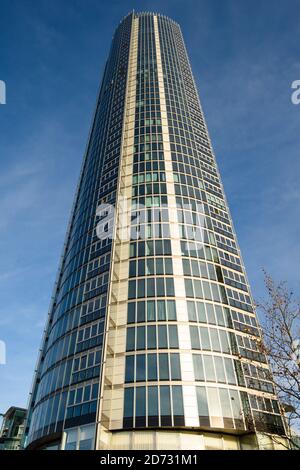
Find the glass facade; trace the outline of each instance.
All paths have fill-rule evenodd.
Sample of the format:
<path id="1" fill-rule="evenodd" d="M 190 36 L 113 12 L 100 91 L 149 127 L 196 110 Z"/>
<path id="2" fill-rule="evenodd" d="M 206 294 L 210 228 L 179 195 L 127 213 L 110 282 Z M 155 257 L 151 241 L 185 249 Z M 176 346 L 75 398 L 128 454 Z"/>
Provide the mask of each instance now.
<path id="1" fill-rule="evenodd" d="M 256 433 L 284 434 L 284 424 L 272 385 L 266 358 L 259 351 L 260 334 L 250 289 L 179 25 L 167 17 L 150 13 L 131 13 L 122 20 L 115 33 L 101 86 L 49 315 L 33 388 L 27 430 L 27 446 L 38 449 L 60 438 L 60 447 L 66 449 L 107 448 L 161 448 L 173 439 L 179 449 L 189 443 L 199 448 L 234 448 L 254 448 L 257 444 Z M 252 443 L 245 438 L 250 435 L 255 436 Z"/>

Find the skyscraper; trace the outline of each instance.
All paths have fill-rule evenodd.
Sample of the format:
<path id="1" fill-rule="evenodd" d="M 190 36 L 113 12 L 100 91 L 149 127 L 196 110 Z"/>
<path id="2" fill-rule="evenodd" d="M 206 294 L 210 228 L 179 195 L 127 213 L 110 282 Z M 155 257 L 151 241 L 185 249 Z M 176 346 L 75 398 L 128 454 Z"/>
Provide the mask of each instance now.
<path id="1" fill-rule="evenodd" d="M 261 434 L 284 435 L 284 426 L 265 356 L 259 351 L 260 333 L 248 282 L 180 28 L 173 20 L 158 14 L 133 12 L 123 19 L 116 30 L 102 81 L 48 319 L 32 392 L 27 431 L 28 448 L 97 449 L 237 449 L 258 448 Z"/>

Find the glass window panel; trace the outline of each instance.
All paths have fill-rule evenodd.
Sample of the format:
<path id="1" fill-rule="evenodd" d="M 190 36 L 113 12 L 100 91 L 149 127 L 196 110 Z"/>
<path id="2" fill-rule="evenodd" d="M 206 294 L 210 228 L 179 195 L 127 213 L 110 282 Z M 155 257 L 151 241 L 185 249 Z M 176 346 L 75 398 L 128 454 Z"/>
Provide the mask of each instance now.
<path id="1" fill-rule="evenodd" d="M 233 363 L 232 359 L 226 358 L 224 358 L 225 367 L 227 378 L 228 383 L 231 384 L 236 384 L 236 380 Z"/>
<path id="2" fill-rule="evenodd" d="M 173 296 L 175 295 L 174 288 L 174 283 L 173 278 L 167 278 L 165 279 L 166 285 L 166 296 Z"/>
<path id="3" fill-rule="evenodd" d="M 190 321 L 197 321 L 196 311 L 195 304 L 194 302 L 188 301 L 187 303 L 188 313 L 188 317 Z"/>
<path id="4" fill-rule="evenodd" d="M 227 389 L 220 388 L 219 390 L 220 396 L 221 405 L 223 417 L 228 418 L 232 418 L 232 412 L 230 403 L 230 399 L 229 394 Z"/>
<path id="5" fill-rule="evenodd" d="M 226 331 L 220 329 L 219 332 L 221 344 L 222 350 L 222 352 L 225 352 L 230 353 L 230 349 L 227 335 Z"/>
<path id="6" fill-rule="evenodd" d="M 132 280 L 130 280 L 129 283 L 128 298 L 130 299 L 134 299 L 136 296 L 136 281 Z"/>
<path id="7" fill-rule="evenodd" d="M 209 273 L 209 277 L 211 280 L 215 280 L 217 279 L 214 265 L 209 263 L 207 265 Z"/>
<path id="8" fill-rule="evenodd" d="M 61 398 L 59 410 L 57 420 L 58 422 L 63 421 L 65 413 L 66 406 L 67 394 L 69 392 L 63 392 Z"/>
<path id="9" fill-rule="evenodd" d="M 211 328 L 210 331 L 211 342 L 212 346 L 212 350 L 219 352 L 221 351 L 221 348 L 219 339 L 218 330 L 213 328 Z"/>
<path id="10" fill-rule="evenodd" d="M 143 301 L 141 302 L 137 302 L 137 322 L 140 323 L 145 322 L 145 302 Z"/>
<path id="11" fill-rule="evenodd" d="M 203 293 L 201 283 L 201 281 L 199 280 L 194 279 L 194 287 L 195 297 L 198 298 L 203 298 Z"/>
<path id="12" fill-rule="evenodd" d="M 207 387 L 207 391 L 209 407 L 209 412 L 211 417 L 222 417 L 222 412 L 219 399 L 218 389 L 216 388 L 211 387 Z"/>
<path id="13" fill-rule="evenodd" d="M 201 277 L 208 278 L 208 275 L 207 266 L 204 262 L 200 262 L 201 273 Z"/>
<path id="14" fill-rule="evenodd" d="M 206 307 L 208 323 L 212 324 L 216 324 L 214 309 L 214 306 L 212 304 L 208 304 L 207 302 Z"/>
<path id="15" fill-rule="evenodd" d="M 160 320 L 166 320 L 166 314 L 165 301 L 158 300 L 157 303 L 157 319 Z"/>
<path id="16" fill-rule="evenodd" d="M 221 326 L 225 326 L 225 323 L 223 313 L 222 307 L 215 305 L 215 309 L 217 321 L 217 324 Z"/>
<path id="17" fill-rule="evenodd" d="M 93 384 L 92 389 L 92 394 L 91 399 L 93 400 L 97 398 L 98 398 L 99 384 L 97 383 L 95 384 Z"/>
<path id="18" fill-rule="evenodd" d="M 65 450 L 76 450 L 77 444 L 77 435 L 78 429 L 73 429 L 68 431 L 67 430 L 67 435 L 65 447 Z"/>
<path id="19" fill-rule="evenodd" d="M 157 292 L 157 296 L 161 297 L 166 295 L 165 294 L 164 279 L 165 278 L 157 278 L 156 281 Z"/>
<path id="20" fill-rule="evenodd" d="M 146 371 L 145 356 L 144 354 L 142 355 L 137 355 L 136 358 L 136 381 L 145 381 L 146 377 Z"/>
<path id="21" fill-rule="evenodd" d="M 148 387 L 148 415 L 151 416 L 158 416 L 158 387 L 157 387 L 152 386 Z"/>
<path id="22" fill-rule="evenodd" d="M 148 377 L 148 381 L 155 380 L 157 380 L 157 355 L 155 354 L 148 354 L 147 359 Z"/>
<path id="23" fill-rule="evenodd" d="M 184 416 L 183 402 L 182 387 L 180 386 L 172 386 L 172 390 L 173 410 L 173 415 L 176 416 Z"/>
<path id="24" fill-rule="evenodd" d="M 92 439 L 94 436 L 94 429 L 95 429 L 94 425 L 89 425 L 80 428 L 80 435 L 79 437 L 80 441 L 83 440 Z"/>
<path id="25" fill-rule="evenodd" d="M 170 325 L 168 326 L 169 332 L 169 347 L 175 349 L 179 348 L 178 335 L 177 325 Z"/>
<path id="26" fill-rule="evenodd" d="M 203 364 L 202 355 L 198 354 L 193 354 L 193 360 L 194 372 L 195 380 L 198 381 L 204 381 L 204 373 Z"/>
<path id="27" fill-rule="evenodd" d="M 155 301 L 148 301 L 147 304 L 147 320 L 150 321 L 154 321 L 156 320 L 155 313 Z"/>
<path id="28" fill-rule="evenodd" d="M 167 303 L 168 316 L 168 320 L 176 320 L 176 305 L 175 301 L 171 300 L 168 300 Z"/>
<path id="29" fill-rule="evenodd" d="M 226 383 L 226 379 L 223 361 L 222 357 L 216 356 L 214 356 L 215 367 L 216 371 L 216 381 L 222 383 Z"/>
<path id="30" fill-rule="evenodd" d="M 203 282 L 204 298 L 208 300 L 212 300 L 212 298 L 210 288 L 210 284 L 208 282 L 204 281 Z"/>
<path id="31" fill-rule="evenodd" d="M 136 261 L 134 260 L 135 261 L 130 261 L 129 273 L 129 277 L 136 277 Z"/>
<path id="32" fill-rule="evenodd" d="M 81 387 L 82 388 L 78 388 L 76 392 L 76 398 L 75 402 L 76 404 L 81 403 L 82 399 L 83 392 L 83 388 Z"/>
<path id="33" fill-rule="evenodd" d="M 169 369 L 168 358 L 168 354 L 159 354 L 159 379 L 162 380 L 169 380 Z"/>
<path id="34" fill-rule="evenodd" d="M 145 349 L 145 327 L 143 326 L 141 327 L 137 327 L 137 350 L 140 350 Z"/>
<path id="35" fill-rule="evenodd" d="M 193 284 L 191 279 L 185 279 L 185 284 L 186 296 L 189 297 L 194 297 L 193 288 Z"/>
<path id="36" fill-rule="evenodd" d="M 156 326 L 148 326 L 147 329 L 147 348 L 150 349 L 156 349 Z"/>
<path id="37" fill-rule="evenodd" d="M 90 353 L 88 357 L 88 362 L 87 366 L 90 367 L 94 365 L 94 359 L 95 355 L 94 353 Z"/>
<path id="38" fill-rule="evenodd" d="M 148 278 L 147 281 L 147 297 L 155 297 L 155 282 L 154 278 Z"/>
<path id="39" fill-rule="evenodd" d="M 165 258 L 165 273 L 168 274 L 173 274 L 172 263 L 172 259 L 170 258 Z"/>
<path id="40" fill-rule="evenodd" d="M 230 400 L 233 412 L 233 415 L 235 419 L 242 419 L 242 411 L 240 402 L 239 393 L 235 390 L 230 390 L 232 389 L 229 390 Z"/>
<path id="41" fill-rule="evenodd" d="M 128 303 L 128 317 L 127 319 L 128 323 L 134 323 L 135 321 L 135 302 L 132 302 Z"/>
<path id="42" fill-rule="evenodd" d="M 145 297 L 145 279 L 139 279 L 138 282 L 138 289 L 137 296 L 138 298 L 142 298 Z"/>
<path id="43" fill-rule="evenodd" d="M 163 258 L 157 258 L 156 261 L 156 274 L 159 275 L 163 275 L 164 273 L 164 267 Z"/>
<path id="44" fill-rule="evenodd" d="M 199 332 L 198 327 L 191 326 L 190 328 L 191 344 L 192 349 L 200 349 L 200 347 Z"/>
<path id="45" fill-rule="evenodd" d="M 146 416 L 146 388 L 144 387 L 137 387 L 136 390 L 136 416 L 138 417 L 142 417 Z"/>
<path id="46" fill-rule="evenodd" d="M 146 260 L 146 274 L 148 275 L 152 275 L 156 274 L 154 272 L 154 260 L 155 259 L 151 258 Z"/>
<path id="47" fill-rule="evenodd" d="M 133 413 L 134 393 L 134 388 L 126 388 L 124 392 L 124 416 L 125 418 L 129 418 L 133 417 Z"/>
<path id="48" fill-rule="evenodd" d="M 221 302 L 218 286 L 217 284 L 211 284 L 212 294 L 213 300 L 217 302 Z"/>
<path id="49" fill-rule="evenodd" d="M 190 261 L 188 259 L 184 259 L 182 260 L 183 266 L 183 273 L 186 275 L 190 276 L 191 274 Z"/>
<path id="50" fill-rule="evenodd" d="M 191 268 L 193 276 L 200 277 L 200 271 L 198 261 L 194 260 L 193 260 L 191 262 Z"/>
<path id="51" fill-rule="evenodd" d="M 205 387 L 196 387 L 197 399 L 198 406 L 198 410 L 199 416 L 208 417 L 209 415 L 208 407 L 207 396 Z"/>
<path id="52" fill-rule="evenodd" d="M 85 386 L 84 392 L 83 401 L 89 401 L 90 399 L 91 387 L 92 386 L 89 385 Z"/>
<path id="53" fill-rule="evenodd" d="M 161 386 L 160 389 L 160 410 L 161 416 L 170 416 L 171 414 L 170 394 L 170 387 L 168 386 Z"/>
<path id="54" fill-rule="evenodd" d="M 203 359 L 205 371 L 206 381 L 210 381 L 215 382 L 216 380 L 215 372 L 214 367 L 213 360 L 212 356 L 203 355 Z"/>
<path id="55" fill-rule="evenodd" d="M 134 380 L 134 356 L 130 355 L 132 356 L 127 356 L 126 359 L 125 378 L 125 381 L 126 383 L 135 381 Z"/>
<path id="56" fill-rule="evenodd" d="M 68 405 L 72 405 L 74 404 L 75 396 L 75 390 L 71 390 L 69 393 Z"/>
<path id="57" fill-rule="evenodd" d="M 166 325 L 161 325 L 159 326 L 158 327 L 158 346 L 160 349 L 164 348 L 168 348 L 167 335 L 167 329 Z"/>
<path id="58" fill-rule="evenodd" d="M 180 358 L 179 354 L 170 354 L 171 372 L 171 380 L 181 380 Z"/>
<path id="59" fill-rule="evenodd" d="M 202 349 L 205 350 L 209 350 L 211 349 L 209 336 L 208 329 L 209 328 L 201 327 L 200 328 L 201 346 Z"/>
<path id="60" fill-rule="evenodd" d="M 207 321 L 206 316 L 204 303 L 200 302 L 198 302 L 197 305 L 198 321 L 202 323 L 206 323 Z"/>

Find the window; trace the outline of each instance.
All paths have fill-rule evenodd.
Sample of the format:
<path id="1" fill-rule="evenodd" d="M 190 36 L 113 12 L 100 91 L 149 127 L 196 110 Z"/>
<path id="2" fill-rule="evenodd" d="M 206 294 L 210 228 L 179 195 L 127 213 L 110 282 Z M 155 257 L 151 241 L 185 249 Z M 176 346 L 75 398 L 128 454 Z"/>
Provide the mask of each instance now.
<path id="1" fill-rule="evenodd" d="M 180 358 L 179 355 L 180 354 L 170 354 L 171 372 L 171 379 L 174 380 L 181 380 Z"/>
<path id="2" fill-rule="evenodd" d="M 159 416 L 158 409 L 158 388 L 153 386 L 149 387 L 148 388 L 148 425 L 151 426 L 157 426 L 158 424 L 158 414 Z"/>
<path id="3" fill-rule="evenodd" d="M 79 428 L 69 429 L 66 433 L 66 442 L 64 450 L 92 450 L 93 446 L 95 428 L 94 425 L 86 425 L 88 426 L 83 426 Z"/>
<path id="4" fill-rule="evenodd" d="M 148 326 L 147 329 L 147 345 L 148 349 L 156 349 L 156 327 L 154 326 Z"/>
<path id="5" fill-rule="evenodd" d="M 210 329 L 210 334 L 212 346 L 212 350 L 217 352 L 221 351 L 221 349 L 219 339 L 218 330 L 213 328 Z"/>
<path id="6" fill-rule="evenodd" d="M 173 408 L 173 412 L 174 426 L 184 426 L 185 422 L 184 421 L 183 397 L 182 394 L 182 387 L 178 386 L 172 386 L 172 394 Z"/>
<path id="7" fill-rule="evenodd" d="M 160 325 L 162 326 L 158 326 L 158 347 L 161 349 L 168 348 L 167 335 L 167 329 L 166 325 Z"/>
<path id="8" fill-rule="evenodd" d="M 197 303 L 198 321 L 202 323 L 206 323 L 207 321 L 205 312 L 205 308 L 204 303 L 197 302 L 199 303 Z"/>
<path id="9" fill-rule="evenodd" d="M 194 374 L 196 382 L 197 381 L 203 381 L 205 380 L 204 375 L 203 363 L 202 356 L 198 354 L 194 354 L 193 357 Z"/>
<path id="10" fill-rule="evenodd" d="M 195 303 L 190 301 L 187 302 L 188 313 L 188 317 L 190 321 L 196 322 L 197 320 L 195 305 Z"/>
<path id="11" fill-rule="evenodd" d="M 211 349 L 209 336 L 208 329 L 209 328 L 201 327 L 200 328 L 201 345 L 203 350 L 209 350 Z"/>
<path id="12" fill-rule="evenodd" d="M 140 323 L 145 322 L 145 302 L 143 301 L 141 302 L 137 302 L 137 322 Z"/>
<path id="13" fill-rule="evenodd" d="M 169 426 L 172 424 L 171 415 L 170 391 L 170 386 L 161 386 L 160 389 L 160 405 L 161 421 L 161 425 L 164 426 Z"/>
<path id="14" fill-rule="evenodd" d="M 192 349 L 200 349 L 200 347 L 199 332 L 198 327 L 191 326 L 190 328 L 191 344 Z"/>
<path id="15" fill-rule="evenodd" d="M 136 390 L 136 427 L 142 427 L 146 425 L 146 391 L 145 387 L 137 387 Z"/>
<path id="16" fill-rule="evenodd" d="M 145 381 L 146 379 L 146 372 L 145 355 L 137 355 L 136 358 L 136 381 Z"/>
<path id="17" fill-rule="evenodd" d="M 166 320 L 166 315 L 165 302 L 163 301 L 158 301 L 157 304 L 158 318 L 156 319 L 161 320 Z"/>
<path id="18" fill-rule="evenodd" d="M 207 314 L 208 323 L 211 324 L 216 324 L 214 309 L 214 306 L 212 304 L 208 304 L 207 302 L 206 306 Z"/>
<path id="19" fill-rule="evenodd" d="M 196 387 L 197 401 L 198 407 L 198 411 L 200 423 L 200 425 L 205 426 L 209 426 L 209 412 L 208 407 L 207 396 L 205 387 Z"/>
<path id="20" fill-rule="evenodd" d="M 129 351 L 133 351 L 135 348 L 135 328 L 127 328 L 127 335 L 126 350 Z"/>
<path id="21" fill-rule="evenodd" d="M 216 381 L 222 383 L 226 383 L 226 378 L 225 374 L 223 361 L 222 357 L 216 356 L 214 356 L 214 360 L 216 372 Z"/>
<path id="22" fill-rule="evenodd" d="M 167 303 L 168 319 L 169 321 L 176 320 L 176 306 L 175 301 L 171 300 L 168 300 Z"/>
<path id="23" fill-rule="evenodd" d="M 232 359 L 226 358 L 224 358 L 225 367 L 226 371 L 227 379 L 229 384 L 236 384 L 236 380 Z"/>
<path id="24" fill-rule="evenodd" d="M 213 360 L 212 356 L 203 355 L 203 359 L 205 371 L 206 380 L 209 381 L 215 382 L 216 380 L 215 372 L 214 367 Z"/>
<path id="25" fill-rule="evenodd" d="M 169 369 L 168 358 L 168 354 L 159 354 L 159 379 L 162 380 L 169 380 Z"/>
<path id="26" fill-rule="evenodd" d="M 156 381 L 157 379 L 157 355 L 155 354 L 148 354 L 147 357 L 148 376 L 148 381 Z"/>
<path id="27" fill-rule="evenodd" d="M 93 446 L 94 434 L 94 426 L 87 426 L 80 428 L 79 439 L 79 450 L 92 450 Z"/>
<path id="28" fill-rule="evenodd" d="M 179 346 L 178 337 L 178 333 L 177 326 L 175 325 L 169 325 L 168 329 L 169 331 L 169 347 L 172 348 L 177 349 Z"/>
<path id="29" fill-rule="evenodd" d="M 137 350 L 144 350 L 145 348 L 145 327 L 137 327 Z"/>
<path id="30" fill-rule="evenodd" d="M 150 321 L 155 321 L 155 302 L 153 301 L 148 301 L 147 304 L 147 320 Z"/>
<path id="31" fill-rule="evenodd" d="M 65 445 L 65 450 L 76 450 L 77 446 L 77 429 L 72 429 L 67 432 L 66 444 Z"/>
<path id="32" fill-rule="evenodd" d="M 126 388 L 124 392 L 124 423 L 123 423 L 125 428 L 130 427 L 133 425 L 133 413 L 134 393 L 134 388 Z"/>

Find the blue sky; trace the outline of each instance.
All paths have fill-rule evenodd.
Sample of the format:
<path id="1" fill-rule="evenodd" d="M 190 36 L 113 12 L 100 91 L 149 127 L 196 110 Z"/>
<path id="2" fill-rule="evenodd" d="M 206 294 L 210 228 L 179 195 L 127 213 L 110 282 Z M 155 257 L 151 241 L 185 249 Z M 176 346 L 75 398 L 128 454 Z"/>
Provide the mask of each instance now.
<path id="1" fill-rule="evenodd" d="M 181 24 L 220 169 L 254 296 L 258 300 L 264 295 L 262 266 L 278 280 L 287 280 L 295 291 L 299 291 L 300 149 L 300 107 L 291 104 L 291 83 L 300 78 L 299 42 L 300 28 L 298 1 L 220 0 L 117 1 L 77 0 L 2 0 L 0 11 L 0 80 L 5 80 L 7 87 L 7 104 L 0 106 L 0 338 L 7 346 L 7 366 L 0 365 L 0 413 L 12 405 L 26 406 L 28 395 L 73 197 L 88 133 L 97 90 L 114 29 L 120 19 L 132 9 L 156 11 L 169 15 Z"/>

